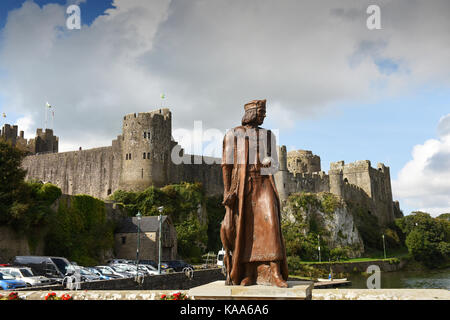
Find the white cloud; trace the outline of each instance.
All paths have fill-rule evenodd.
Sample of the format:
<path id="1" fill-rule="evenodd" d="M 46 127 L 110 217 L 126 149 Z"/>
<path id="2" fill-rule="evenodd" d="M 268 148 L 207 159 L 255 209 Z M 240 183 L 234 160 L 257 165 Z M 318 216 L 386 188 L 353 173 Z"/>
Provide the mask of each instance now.
<path id="1" fill-rule="evenodd" d="M 409 207 L 436 215 L 450 211 L 450 130 L 448 130 L 448 121 L 450 118 L 450 114 L 441 118 L 438 126 L 439 138 L 427 140 L 424 144 L 415 146 L 412 153 L 412 159 L 403 167 L 398 176 L 399 179 L 392 181 L 394 197 L 398 199 Z"/>
<path id="2" fill-rule="evenodd" d="M 217 128 L 222 131 L 240 123 L 244 102 L 265 97 L 268 101 L 267 115 L 277 129 L 292 126 L 302 117 L 319 116 L 329 108 L 348 102 L 366 101 L 413 88 L 429 81 L 449 85 L 450 54 L 449 21 L 446 14 L 450 8 L 448 0 L 423 3 L 404 1 L 380 1 L 383 30 L 369 31 L 366 27 L 366 9 L 370 2 L 357 0 L 342 2 L 331 1 L 219 0 L 114 0 L 114 6 L 88 26 L 84 24 L 80 30 L 66 30 L 65 25 L 65 7 L 55 4 L 40 7 L 31 1 L 9 14 L 0 46 L 0 69 L 7 75 L 0 78 L 0 94 L 4 97 L 6 106 L 39 124 L 43 122 L 43 106 L 47 100 L 55 107 L 55 131 L 65 149 L 102 145 L 121 133 L 121 119 L 125 113 L 148 111 L 159 107 L 159 94 L 165 91 L 173 113 L 174 127 L 192 127 L 195 120 L 202 120 L 205 128 Z"/>

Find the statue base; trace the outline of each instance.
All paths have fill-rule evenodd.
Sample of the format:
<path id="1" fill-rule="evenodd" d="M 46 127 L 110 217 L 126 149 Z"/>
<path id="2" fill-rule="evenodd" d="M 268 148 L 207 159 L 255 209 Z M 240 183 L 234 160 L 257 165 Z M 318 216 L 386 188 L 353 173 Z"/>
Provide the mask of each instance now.
<path id="1" fill-rule="evenodd" d="M 307 281 L 287 281 L 288 285 L 288 288 L 281 288 L 274 286 L 259 285 L 243 286 L 236 285 L 230 286 L 226 286 L 224 281 L 216 281 L 205 285 L 195 287 L 189 290 L 188 295 L 195 300 L 259 300 L 311 300 L 312 294 L 312 290 L 314 286 L 313 282 Z"/>

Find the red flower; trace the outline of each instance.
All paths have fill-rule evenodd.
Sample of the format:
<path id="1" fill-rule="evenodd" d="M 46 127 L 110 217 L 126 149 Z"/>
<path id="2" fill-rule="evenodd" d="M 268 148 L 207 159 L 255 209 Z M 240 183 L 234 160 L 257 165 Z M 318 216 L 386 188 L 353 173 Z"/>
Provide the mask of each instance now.
<path id="1" fill-rule="evenodd" d="M 166 295 L 164 293 L 162 296 L 161 294 L 161 299 L 165 299 L 166 297 Z"/>

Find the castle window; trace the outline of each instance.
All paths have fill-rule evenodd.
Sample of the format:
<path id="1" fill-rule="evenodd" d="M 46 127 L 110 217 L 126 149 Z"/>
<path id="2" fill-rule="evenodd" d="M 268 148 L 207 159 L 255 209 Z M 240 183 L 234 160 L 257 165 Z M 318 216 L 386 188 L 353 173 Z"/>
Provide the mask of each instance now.
<path id="1" fill-rule="evenodd" d="M 151 137 L 150 132 L 147 133 L 149 139 L 150 139 L 150 135 Z"/>
<path id="2" fill-rule="evenodd" d="M 126 238 L 127 237 L 123 236 L 121 238 L 122 245 L 126 244 Z"/>
<path id="3" fill-rule="evenodd" d="M 148 152 L 147 155 L 147 159 L 150 159 L 150 152 Z"/>
<path id="4" fill-rule="evenodd" d="M 142 167 L 141 172 L 141 177 L 143 180 L 144 175 L 144 171 Z"/>
<path id="5" fill-rule="evenodd" d="M 146 153 L 144 151 L 143 155 L 143 159 L 146 159 Z"/>
<path id="6" fill-rule="evenodd" d="M 128 160 L 128 154 L 126 154 L 126 160 Z"/>
<path id="7" fill-rule="evenodd" d="M 147 133 L 145 131 L 144 133 L 144 139 L 148 138 L 147 137 Z"/>
<path id="8" fill-rule="evenodd" d="M 129 153 L 129 160 L 131 160 L 131 153 Z"/>
<path id="9" fill-rule="evenodd" d="M 109 189 L 107 191 L 107 195 L 110 195 L 112 191 L 113 190 Z"/>

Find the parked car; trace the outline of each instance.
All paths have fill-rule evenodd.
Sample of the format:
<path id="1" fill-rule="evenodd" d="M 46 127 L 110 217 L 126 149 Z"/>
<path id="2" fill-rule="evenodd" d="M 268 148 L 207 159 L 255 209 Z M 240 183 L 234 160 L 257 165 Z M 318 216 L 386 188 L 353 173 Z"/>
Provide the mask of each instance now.
<path id="1" fill-rule="evenodd" d="M 139 270 L 144 270 L 150 275 L 157 275 L 159 274 L 158 269 L 150 265 L 139 265 Z M 164 274 L 168 272 L 165 270 L 161 270 L 161 274 Z"/>
<path id="2" fill-rule="evenodd" d="M 13 276 L 9 275 L 10 274 L 0 272 L 0 288 L 3 290 L 10 290 L 22 288 L 26 288 L 28 286 L 27 285 L 24 281 L 20 280 L 16 280 Z"/>
<path id="3" fill-rule="evenodd" d="M 117 264 L 127 264 L 131 262 L 131 260 L 123 259 L 111 259 L 113 260 L 108 260 L 107 263 L 108 265 Z"/>
<path id="4" fill-rule="evenodd" d="M 49 285 L 55 282 L 46 277 L 42 276 L 38 276 L 34 275 L 32 270 L 28 267 L 1 267 L 0 272 L 13 276 L 15 279 L 24 281 L 26 283 L 30 286 L 40 286 Z"/>
<path id="5" fill-rule="evenodd" d="M 158 270 L 158 263 L 152 260 L 139 260 L 139 264 L 144 265 L 149 265 Z M 167 263 L 161 262 L 161 271 L 167 273 L 171 271 Z"/>
<path id="6" fill-rule="evenodd" d="M 134 271 L 125 264 L 114 264 L 109 266 L 115 271 L 124 274 L 127 278 L 134 277 L 136 274 L 136 272 Z"/>
<path id="7" fill-rule="evenodd" d="M 225 250 L 223 250 L 223 249 L 219 251 L 217 255 L 217 266 L 222 267 L 224 266 L 224 262 Z"/>
<path id="8" fill-rule="evenodd" d="M 97 269 L 93 267 L 86 267 L 86 270 L 94 274 L 100 278 L 100 280 L 109 280 L 113 279 L 120 278 L 119 276 L 108 276 L 103 274 Z"/>
<path id="9" fill-rule="evenodd" d="M 177 272 L 179 272 L 183 271 L 183 269 L 187 267 L 190 268 L 194 269 L 193 266 L 187 263 L 182 260 L 171 260 L 173 261 L 169 261 L 163 262 L 167 264 L 168 268 L 172 268 L 173 269 Z"/>
<path id="10" fill-rule="evenodd" d="M 68 269 L 71 265 L 67 259 L 63 257 L 39 256 L 16 256 L 14 260 L 13 264 L 17 266 L 21 266 L 30 267 L 35 275 L 44 276 L 52 280 L 57 282 L 62 283 L 64 278 L 68 274 Z"/>
<path id="11" fill-rule="evenodd" d="M 119 271 L 123 271 L 128 273 L 133 276 L 136 276 L 137 274 L 141 275 L 145 275 L 148 274 L 147 270 L 142 268 L 136 269 L 136 265 L 128 264 L 115 264 L 111 266 L 116 270 L 116 268 L 119 268 L 118 272 Z"/>
<path id="12" fill-rule="evenodd" d="M 101 274 L 114 278 L 115 277 L 120 278 L 124 278 L 129 277 L 129 274 L 125 272 L 120 272 L 115 270 L 110 266 L 95 266 L 94 268 L 98 270 Z"/>

